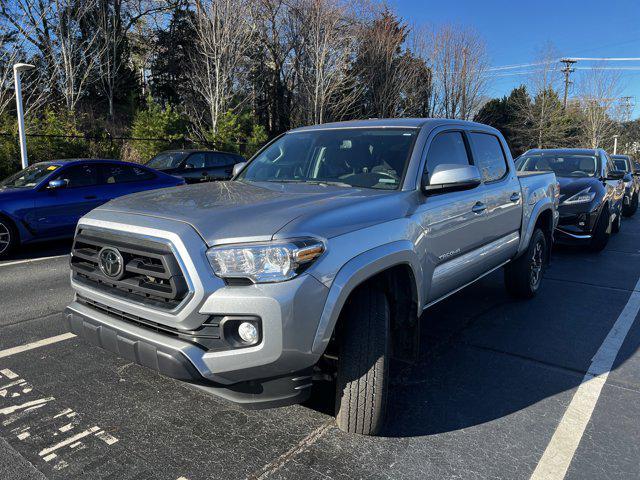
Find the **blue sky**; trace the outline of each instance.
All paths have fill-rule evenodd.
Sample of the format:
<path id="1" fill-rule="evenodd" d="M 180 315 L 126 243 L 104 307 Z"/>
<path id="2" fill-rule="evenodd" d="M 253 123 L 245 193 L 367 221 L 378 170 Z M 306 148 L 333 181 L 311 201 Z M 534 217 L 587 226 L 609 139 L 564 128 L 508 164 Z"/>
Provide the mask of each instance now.
<path id="1" fill-rule="evenodd" d="M 432 24 L 453 23 L 472 27 L 484 37 L 492 67 L 533 62 L 543 46 L 550 41 L 561 56 L 576 57 L 640 57 L 640 0 L 534 0 L 530 1 L 512 0 L 446 0 L 390 0 L 389 4 L 410 24 Z M 610 67 L 638 67 L 635 71 L 619 71 L 624 89 L 623 94 L 634 97 L 635 108 L 633 118 L 640 117 L 640 61 L 630 62 L 607 62 L 598 65 Z M 513 75 L 490 79 L 487 93 L 492 96 L 502 96 L 527 78 L 523 75 Z M 576 66 L 587 67 L 595 63 L 583 61 Z"/>

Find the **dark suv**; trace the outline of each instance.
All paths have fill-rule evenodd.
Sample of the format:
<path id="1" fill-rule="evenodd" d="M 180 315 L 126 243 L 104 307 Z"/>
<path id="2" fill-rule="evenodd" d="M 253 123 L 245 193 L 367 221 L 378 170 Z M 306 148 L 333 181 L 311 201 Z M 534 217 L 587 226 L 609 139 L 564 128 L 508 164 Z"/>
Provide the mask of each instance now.
<path id="1" fill-rule="evenodd" d="M 234 164 L 246 161 L 242 156 L 234 153 L 202 150 L 171 150 L 162 152 L 157 155 L 147 162 L 145 166 L 173 175 L 181 177 L 188 183 L 197 183 L 218 180 L 226 180 L 231 178 Z"/>

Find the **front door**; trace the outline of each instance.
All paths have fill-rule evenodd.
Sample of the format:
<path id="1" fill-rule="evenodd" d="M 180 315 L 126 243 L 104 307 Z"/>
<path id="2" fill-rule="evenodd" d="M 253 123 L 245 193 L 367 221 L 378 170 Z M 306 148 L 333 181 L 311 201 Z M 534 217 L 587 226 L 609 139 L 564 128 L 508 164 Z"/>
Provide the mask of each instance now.
<path id="1" fill-rule="evenodd" d="M 51 189 L 46 186 L 39 191 L 35 204 L 36 216 L 36 226 L 39 236 L 48 237 L 71 236 L 80 217 L 105 201 L 100 196 L 98 190 L 98 173 L 97 166 L 92 164 L 84 164 L 82 165 L 73 165 L 63 168 L 55 178 L 65 180 L 67 185 L 63 188 Z"/>
<path id="2" fill-rule="evenodd" d="M 468 190 L 424 196 L 422 203 L 418 208 L 415 215 L 425 232 L 424 244 L 427 252 L 424 265 L 426 297 L 428 303 L 437 299 L 474 279 L 477 275 L 477 267 L 468 268 L 467 259 L 486 243 L 490 235 L 486 220 L 486 209 L 483 186 Z M 442 131 L 433 138 L 427 152 L 424 175 L 428 176 L 438 164 L 471 164 L 469 144 L 463 131 Z"/>

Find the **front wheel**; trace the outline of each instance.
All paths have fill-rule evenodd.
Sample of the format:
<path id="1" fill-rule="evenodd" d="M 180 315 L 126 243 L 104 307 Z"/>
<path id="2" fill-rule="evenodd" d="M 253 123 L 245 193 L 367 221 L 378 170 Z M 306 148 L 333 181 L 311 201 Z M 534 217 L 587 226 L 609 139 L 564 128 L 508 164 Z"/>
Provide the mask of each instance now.
<path id="1" fill-rule="evenodd" d="M 639 199 L 637 193 L 631 197 L 629 205 L 624 205 L 623 208 L 622 212 L 623 216 L 628 217 L 629 217 L 633 216 L 636 212 L 638 208 Z"/>
<path id="2" fill-rule="evenodd" d="M 508 293 L 517 298 L 531 298 L 536 295 L 541 283 L 547 261 L 548 251 L 547 240 L 542 230 L 538 228 L 534 230 L 526 252 L 514 261 L 506 266 L 504 272 L 505 285 Z"/>
<path id="3" fill-rule="evenodd" d="M 336 420 L 339 428 L 346 432 L 367 435 L 375 435 L 379 433 L 385 420 L 389 378 L 390 344 L 390 311 L 388 299 L 384 293 L 373 285 L 365 285 L 355 291 L 346 306 L 341 317 L 342 329 L 339 336 L 339 353 L 336 392 Z"/>
<path id="4" fill-rule="evenodd" d="M 610 216 L 608 208 L 604 206 L 601 212 L 596 225 L 593 231 L 591 242 L 589 246 L 590 250 L 594 252 L 601 252 L 606 246 L 610 237 L 610 230 L 609 228 Z"/>

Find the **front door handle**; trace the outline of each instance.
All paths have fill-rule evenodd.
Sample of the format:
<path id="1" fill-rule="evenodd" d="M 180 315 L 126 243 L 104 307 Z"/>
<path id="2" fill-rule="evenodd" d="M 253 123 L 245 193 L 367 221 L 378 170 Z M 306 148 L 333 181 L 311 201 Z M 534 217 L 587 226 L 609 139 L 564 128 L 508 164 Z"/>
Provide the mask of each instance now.
<path id="1" fill-rule="evenodd" d="M 472 211 L 477 214 L 481 214 L 482 213 L 486 210 L 486 206 L 485 204 L 481 202 L 477 202 L 472 208 Z"/>
<path id="2" fill-rule="evenodd" d="M 520 193 L 516 192 L 515 192 L 511 195 L 510 200 L 513 202 L 518 202 L 520 199 Z"/>
<path id="3" fill-rule="evenodd" d="M 89 196 L 85 196 L 84 199 L 90 200 L 97 199 L 97 196 L 95 195 L 87 195 Z"/>

